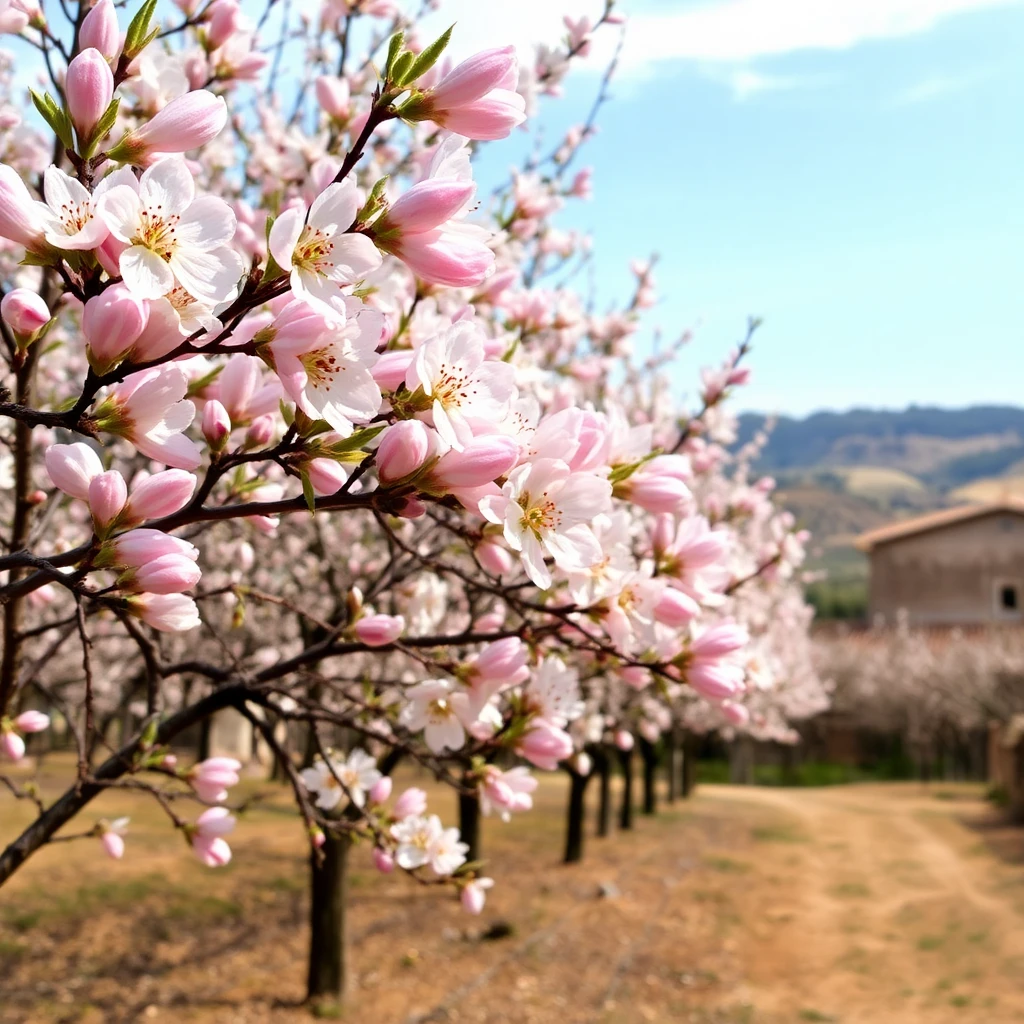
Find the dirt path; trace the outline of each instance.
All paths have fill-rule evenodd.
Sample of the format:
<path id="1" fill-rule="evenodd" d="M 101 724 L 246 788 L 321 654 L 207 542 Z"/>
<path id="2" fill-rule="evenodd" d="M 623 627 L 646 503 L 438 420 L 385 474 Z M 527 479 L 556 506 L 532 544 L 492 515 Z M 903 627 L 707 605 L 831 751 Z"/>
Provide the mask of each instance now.
<path id="1" fill-rule="evenodd" d="M 499 883 L 482 919 L 469 919 L 451 902 L 356 863 L 351 911 L 355 939 L 353 997 L 346 1020 L 386 1024 L 778 1024 L 829 1020 L 849 1024 L 1001 1024 L 1024 1020 L 1024 864 L 1001 861 L 988 848 L 993 834 L 973 828 L 991 812 L 965 787 L 870 786 L 807 790 L 702 787 L 697 796 L 606 840 L 588 839 L 585 863 L 567 868 L 559 864 L 565 780 L 547 777 L 528 825 L 509 827 L 488 820 L 483 842 Z M 300 1006 L 305 945 L 305 871 L 302 840 L 290 818 L 268 807 L 245 816 L 235 835 L 236 858 L 226 872 L 208 872 L 167 844 L 165 824 L 141 801 L 132 809 L 131 856 L 115 866 L 85 842 L 45 853 L 0 894 L 0 1023 L 14 1024 L 118 1024 L 149 1020 L 211 1024 L 308 1024 L 309 1014 Z M 499 923 L 506 937 L 487 942 L 485 931 Z M 1008 831 L 1006 839 L 1024 853 L 1022 833 Z M 0 831 L 10 805 L 0 800 Z"/>

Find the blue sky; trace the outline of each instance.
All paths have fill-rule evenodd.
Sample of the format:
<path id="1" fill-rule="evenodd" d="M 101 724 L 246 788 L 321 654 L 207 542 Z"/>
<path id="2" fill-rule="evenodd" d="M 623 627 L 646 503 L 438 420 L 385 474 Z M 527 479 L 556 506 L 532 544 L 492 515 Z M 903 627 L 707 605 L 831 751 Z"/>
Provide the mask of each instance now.
<path id="1" fill-rule="evenodd" d="M 697 366 L 712 362 L 742 333 L 748 312 L 765 317 L 753 359 L 755 381 L 742 397 L 742 407 L 800 415 L 819 408 L 1024 402 L 1022 276 L 1024 129 L 1024 4 L 1010 0 L 713 0 L 701 2 L 620 0 L 630 18 L 623 73 L 584 160 L 595 167 L 595 199 L 567 211 L 563 223 L 594 233 L 598 295 L 620 297 L 629 288 L 628 258 L 658 251 L 661 302 L 649 321 L 673 336 L 689 325 L 699 328 L 679 383 L 688 392 Z M 560 13 L 595 13 L 601 4 L 523 0 L 514 19 L 487 2 L 445 3 L 441 21 L 458 17 L 454 54 L 554 30 Z M 565 101 L 543 107 L 539 118 L 549 137 L 583 116 L 596 87 L 596 73 L 612 37 L 569 84 Z M 521 141 L 491 146 L 480 168 L 484 181 L 501 174 L 522 152 Z"/>

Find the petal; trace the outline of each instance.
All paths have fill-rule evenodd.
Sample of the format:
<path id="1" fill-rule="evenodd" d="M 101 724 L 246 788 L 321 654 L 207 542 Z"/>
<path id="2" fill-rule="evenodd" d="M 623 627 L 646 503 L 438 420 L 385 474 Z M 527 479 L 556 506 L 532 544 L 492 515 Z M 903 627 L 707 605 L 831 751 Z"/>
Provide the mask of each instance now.
<path id="1" fill-rule="evenodd" d="M 129 186 L 119 185 L 111 188 L 103 194 L 98 204 L 98 214 L 115 238 L 129 244 L 139 231 L 142 205 L 139 195 Z"/>
<path id="2" fill-rule="evenodd" d="M 354 184 L 350 179 L 346 181 L 329 185 L 317 198 L 310 209 L 308 221 L 311 226 L 319 229 L 329 236 L 346 230 L 352 225 L 359 207 L 358 194 Z"/>
<path id="3" fill-rule="evenodd" d="M 197 249 L 178 249 L 171 257 L 169 267 L 180 284 L 193 296 L 211 302 L 223 301 L 224 296 L 215 293 L 219 285 L 223 289 L 225 280 L 225 267 L 217 253 L 224 251 L 207 252 Z M 232 271 L 228 276 L 233 277 L 232 285 L 238 281 Z"/>
<path id="4" fill-rule="evenodd" d="M 71 177 L 53 164 L 45 171 L 43 191 L 46 203 L 57 214 L 63 205 L 80 204 L 91 204 L 91 196 L 81 183 Z"/>
<path id="5" fill-rule="evenodd" d="M 181 245 L 209 249 L 224 245 L 232 239 L 236 228 L 236 216 L 226 202 L 216 196 L 208 195 L 196 199 L 182 215 L 177 227 L 177 236 Z"/>
<path id="6" fill-rule="evenodd" d="M 174 275 L 170 267 L 158 256 L 143 246 L 132 245 L 120 257 L 119 266 L 124 283 L 137 298 L 146 299 L 156 299 L 168 293 L 174 286 Z"/>
<path id="7" fill-rule="evenodd" d="M 345 234 L 334 239 L 334 246 L 331 258 L 333 263 L 332 280 L 347 284 L 359 280 L 380 266 L 382 262 L 381 253 L 367 236 L 362 234 Z"/>
<path id="8" fill-rule="evenodd" d="M 292 255 L 304 227 L 304 211 L 292 208 L 286 211 L 277 218 L 271 228 L 268 241 L 268 246 L 272 255 L 279 266 L 286 270 L 292 266 Z"/>
<path id="9" fill-rule="evenodd" d="M 195 184 L 184 159 L 179 157 L 170 157 L 159 161 L 145 172 L 140 180 L 140 195 L 144 204 L 150 208 L 161 208 L 164 215 L 186 211 L 195 198 Z"/>

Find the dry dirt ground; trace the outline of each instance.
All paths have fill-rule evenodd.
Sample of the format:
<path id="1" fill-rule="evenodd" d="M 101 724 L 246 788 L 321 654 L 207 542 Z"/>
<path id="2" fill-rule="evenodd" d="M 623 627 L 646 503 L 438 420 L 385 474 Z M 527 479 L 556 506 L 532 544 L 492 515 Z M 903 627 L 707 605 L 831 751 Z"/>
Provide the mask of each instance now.
<path id="1" fill-rule="evenodd" d="M 555 777 L 544 784 L 535 814 L 511 826 L 488 821 L 483 840 L 499 884 L 481 919 L 468 918 L 443 894 L 372 872 L 365 849 L 354 853 L 352 915 L 354 981 L 344 1020 L 379 1024 L 591 1024 L 678 1022 L 774 1024 L 815 1021 L 927 1024 L 1024 1021 L 1024 836 L 996 825 L 975 789 L 955 786 L 879 785 L 793 790 L 705 786 L 694 799 L 638 821 L 633 832 L 589 840 L 585 864 L 560 866 L 564 786 Z M 94 839 L 44 849 L 0 893 L 0 1023 L 155 1021 L 236 1024 L 309 1022 L 309 1011 L 301 1007 L 305 944 L 305 864 L 299 827 L 276 786 L 250 781 L 257 805 L 242 818 L 234 837 L 235 861 L 218 873 L 197 865 L 148 804 L 126 794 L 106 795 L 95 809 L 99 814 L 132 813 L 127 856 L 119 865 L 103 858 Z M 0 795 L 0 842 L 9 837 L 28 810 Z"/>

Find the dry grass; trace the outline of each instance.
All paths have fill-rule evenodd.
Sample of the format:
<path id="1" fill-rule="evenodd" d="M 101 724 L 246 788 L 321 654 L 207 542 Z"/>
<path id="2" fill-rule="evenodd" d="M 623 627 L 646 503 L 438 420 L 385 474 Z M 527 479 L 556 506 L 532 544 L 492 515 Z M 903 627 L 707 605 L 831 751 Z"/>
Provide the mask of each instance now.
<path id="1" fill-rule="evenodd" d="M 563 780 L 546 779 L 534 815 L 511 827 L 488 821 L 483 842 L 499 884 L 481 920 L 468 918 L 446 895 L 372 872 L 366 851 L 355 853 L 352 907 L 354 981 L 345 1020 L 389 1024 L 440 1022 L 591 1024 L 835 1021 L 907 1024 L 1024 1020 L 1019 978 L 1024 962 L 1024 868 L 998 861 L 959 820 L 983 813 L 978 800 L 940 801 L 912 786 L 864 787 L 797 792 L 706 787 L 698 796 L 607 840 L 589 839 L 585 864 L 561 867 Z M 278 786 L 250 780 L 246 792 L 260 798 L 235 830 L 236 861 L 220 872 L 205 870 L 172 838 L 153 807 L 137 797 L 105 796 L 94 813 L 133 815 L 127 855 L 119 865 L 104 859 L 93 840 L 51 847 L 33 859 L 0 895 L 0 1021 L 11 1024 L 156 1020 L 213 1024 L 310 1021 L 300 1004 L 305 953 L 306 865 L 300 828 Z M 26 809 L 1 798 L 0 840 L 13 834 Z M 487 940 L 487 931 L 500 922 L 504 938 Z M 450 794 L 438 794 L 438 808 L 454 808 Z M 614 883 L 611 899 L 599 895 L 605 883 Z"/>

